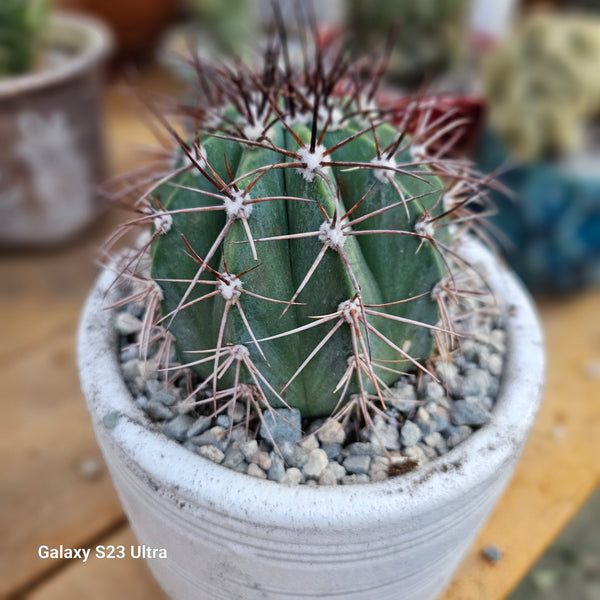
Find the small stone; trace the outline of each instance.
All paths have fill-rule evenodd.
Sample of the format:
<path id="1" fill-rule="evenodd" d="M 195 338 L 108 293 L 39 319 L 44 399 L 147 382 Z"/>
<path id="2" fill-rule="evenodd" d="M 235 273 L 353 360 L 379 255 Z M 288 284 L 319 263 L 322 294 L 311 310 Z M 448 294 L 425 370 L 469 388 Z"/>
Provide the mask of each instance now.
<path id="1" fill-rule="evenodd" d="M 475 362 L 478 358 L 478 344 L 472 339 L 463 339 L 460 344 L 460 348 L 461 356 L 467 361 L 471 362 Z"/>
<path id="2" fill-rule="evenodd" d="M 105 415 L 102 420 L 103 424 L 106 428 L 110 430 L 114 429 L 117 425 L 120 418 L 120 413 L 116 412 L 111 412 Z"/>
<path id="3" fill-rule="evenodd" d="M 371 471 L 378 470 L 383 470 L 387 471 L 389 467 L 390 463 L 390 459 L 385 456 L 376 456 L 372 458 L 371 467 Z"/>
<path id="4" fill-rule="evenodd" d="M 146 406 L 149 400 L 148 399 L 144 394 L 138 394 L 135 399 L 135 402 L 137 406 L 143 409 L 145 409 Z"/>
<path id="5" fill-rule="evenodd" d="M 283 460 L 281 457 L 274 452 L 271 452 L 270 456 L 272 461 L 271 467 L 268 472 L 268 479 L 274 481 L 281 482 L 286 472 Z"/>
<path id="6" fill-rule="evenodd" d="M 298 446 L 296 443 L 285 440 L 278 442 L 278 447 L 285 462 L 290 466 L 300 468 L 305 464 L 308 459 L 308 452 Z"/>
<path id="7" fill-rule="evenodd" d="M 246 416 L 246 411 L 244 406 L 237 401 L 233 408 L 230 408 L 228 412 L 229 418 L 232 419 L 234 424 L 240 423 L 245 420 Z"/>
<path id="8" fill-rule="evenodd" d="M 273 439 L 278 442 L 283 440 L 294 442 L 300 441 L 302 437 L 301 424 L 301 413 L 296 409 L 281 408 L 263 412 L 263 422 L 260 429 L 260 435 L 265 439 Z"/>
<path id="9" fill-rule="evenodd" d="M 204 445 L 197 448 L 198 454 L 218 464 L 222 463 L 225 457 L 225 455 L 220 449 L 213 445 Z"/>
<path id="10" fill-rule="evenodd" d="M 447 361 L 438 361 L 435 366 L 436 375 L 438 376 L 444 387 L 448 389 L 450 393 L 455 394 L 460 393 L 461 385 L 461 377 L 459 376 L 458 369 L 454 363 Z"/>
<path id="11" fill-rule="evenodd" d="M 453 448 L 468 438 L 472 433 L 472 429 L 465 425 L 455 427 L 451 427 L 447 430 L 448 436 L 446 439 L 446 442 L 449 449 Z"/>
<path id="12" fill-rule="evenodd" d="M 434 429 L 430 433 L 434 431 L 443 432 L 450 426 L 450 419 L 449 410 L 444 407 L 438 405 L 433 403 L 429 403 L 426 407 L 426 409 L 430 417 L 430 419 L 434 424 Z"/>
<path id="13" fill-rule="evenodd" d="M 346 475 L 346 471 L 343 466 L 336 462 L 329 462 L 321 474 L 319 478 L 319 485 L 337 485 L 342 479 Z"/>
<path id="14" fill-rule="evenodd" d="M 272 460 L 270 456 L 267 452 L 261 451 L 257 451 L 252 457 L 250 462 L 257 465 L 264 471 L 268 472 L 272 465 Z"/>
<path id="15" fill-rule="evenodd" d="M 481 397 L 487 395 L 489 392 L 491 382 L 491 378 L 489 373 L 483 369 L 479 368 L 469 368 L 466 372 L 463 378 L 462 385 L 462 395 L 465 397 L 471 396 L 476 397 Z"/>
<path id="16" fill-rule="evenodd" d="M 175 414 L 169 407 L 160 402 L 150 399 L 145 406 L 144 409 L 150 418 L 157 421 L 162 420 L 167 420 L 173 418 Z"/>
<path id="17" fill-rule="evenodd" d="M 500 377 L 503 371 L 503 358 L 500 354 L 496 353 L 492 353 L 489 357 L 486 364 L 480 365 L 495 377 Z"/>
<path id="18" fill-rule="evenodd" d="M 392 395 L 389 402 L 396 410 L 398 410 L 404 414 L 408 414 L 412 412 L 419 403 L 414 386 L 408 383 L 398 383 L 392 390 Z"/>
<path id="19" fill-rule="evenodd" d="M 506 331 L 503 329 L 494 329 L 491 333 L 490 338 L 490 342 L 496 351 L 501 354 L 505 354 L 506 350 Z"/>
<path id="20" fill-rule="evenodd" d="M 328 458 L 325 452 L 322 449 L 318 448 L 311 451 L 305 464 L 303 465 L 302 470 L 305 476 L 309 478 L 317 479 L 328 464 Z"/>
<path id="21" fill-rule="evenodd" d="M 117 314 L 114 325 L 116 330 L 123 335 L 131 335 L 140 332 L 142 328 L 142 321 L 130 313 L 125 311 Z"/>
<path id="22" fill-rule="evenodd" d="M 243 441 L 239 443 L 239 447 L 245 458 L 248 462 L 252 462 L 254 455 L 259 451 L 259 447 L 258 442 L 254 439 L 250 440 Z"/>
<path id="23" fill-rule="evenodd" d="M 502 559 L 503 555 L 502 551 L 498 547 L 494 545 L 487 545 L 482 549 L 481 553 L 484 558 L 488 561 L 492 563 L 496 563 Z"/>
<path id="24" fill-rule="evenodd" d="M 438 401 L 446 396 L 446 392 L 442 385 L 441 385 L 435 381 L 431 381 L 426 384 L 425 389 L 425 399 L 429 401 Z"/>
<path id="25" fill-rule="evenodd" d="M 423 452 L 424 453 L 428 460 L 432 460 L 436 458 L 437 458 L 438 454 L 436 450 L 422 442 L 421 441 L 418 445 L 418 446 Z"/>
<path id="26" fill-rule="evenodd" d="M 104 470 L 102 462 L 94 458 L 88 458 L 80 461 L 77 467 L 78 473 L 82 479 L 90 481 L 98 479 L 102 474 Z"/>
<path id="27" fill-rule="evenodd" d="M 261 479 L 267 479 L 267 473 L 256 464 L 252 463 L 248 465 L 247 472 L 248 475 Z"/>
<path id="28" fill-rule="evenodd" d="M 328 420 L 317 433 L 317 436 L 320 441 L 325 444 L 343 444 L 346 438 L 346 434 L 343 426 L 339 421 L 333 420 Z"/>
<path id="29" fill-rule="evenodd" d="M 369 472 L 371 464 L 371 457 L 363 455 L 350 455 L 343 461 L 343 466 L 348 473 L 353 474 L 366 474 Z"/>
<path id="30" fill-rule="evenodd" d="M 387 471 L 381 470 L 377 470 L 375 471 L 371 470 L 369 474 L 370 481 L 373 482 L 383 481 L 389 478 Z"/>
<path id="31" fill-rule="evenodd" d="M 188 430 L 187 435 L 188 439 L 203 433 L 209 429 L 212 423 L 212 418 L 208 416 L 199 416 L 191 425 Z"/>
<path id="32" fill-rule="evenodd" d="M 226 450 L 223 465 L 230 468 L 234 468 L 245 462 L 244 454 L 240 451 L 239 443 L 232 443 Z"/>
<path id="33" fill-rule="evenodd" d="M 424 408 L 420 407 L 417 412 L 414 418 L 414 422 L 419 428 L 423 435 L 427 435 L 437 430 L 437 426 L 435 421 L 431 417 L 428 411 Z M 405 444 L 408 445 L 414 445 L 412 444 Z M 402 442 L 402 435 L 401 440 Z"/>
<path id="34" fill-rule="evenodd" d="M 173 393 L 164 389 L 161 389 L 151 394 L 150 401 L 162 404 L 169 407 L 173 406 L 177 400 L 177 396 Z"/>
<path id="35" fill-rule="evenodd" d="M 193 443 L 199 446 L 208 445 L 218 445 L 220 446 L 224 439 L 226 434 L 226 430 L 221 427 L 214 427 L 197 436 L 192 437 L 191 440 Z"/>
<path id="36" fill-rule="evenodd" d="M 125 363 L 138 357 L 139 353 L 139 349 L 135 346 L 129 346 L 121 349 L 120 354 L 120 362 Z"/>
<path id="37" fill-rule="evenodd" d="M 404 457 L 411 459 L 415 461 L 420 465 L 427 463 L 429 459 L 423 449 L 419 446 L 412 446 L 403 450 Z"/>
<path id="38" fill-rule="evenodd" d="M 322 443 L 321 447 L 326 453 L 330 461 L 337 461 L 341 457 L 341 453 L 342 445 L 338 443 Z"/>
<path id="39" fill-rule="evenodd" d="M 478 397 L 468 397 L 463 400 L 459 400 L 455 402 L 451 411 L 451 420 L 456 425 L 482 426 L 489 422 L 491 418 L 491 414 L 481 403 Z"/>
<path id="40" fill-rule="evenodd" d="M 414 446 L 418 443 L 421 438 L 422 434 L 420 427 L 415 423 L 409 420 L 407 420 L 402 426 L 400 434 L 400 438 L 401 442 L 404 447 L 409 447 Z"/>
<path id="41" fill-rule="evenodd" d="M 303 478 L 302 472 L 297 468 L 291 467 L 286 470 L 284 475 L 282 479 L 281 478 L 281 483 L 288 485 L 297 485 L 301 483 Z"/>
<path id="42" fill-rule="evenodd" d="M 217 425 L 226 429 L 229 429 L 231 425 L 231 420 L 229 416 L 227 415 L 219 415 L 216 419 L 216 425 Z"/>
<path id="43" fill-rule="evenodd" d="M 123 378 L 127 381 L 133 381 L 137 378 L 141 376 L 143 362 L 138 358 L 134 358 L 122 364 L 121 367 Z"/>
<path id="44" fill-rule="evenodd" d="M 369 434 L 368 438 L 371 443 L 376 443 L 389 450 L 396 450 L 400 448 L 400 437 L 396 423 L 391 424 L 386 421 L 381 415 L 377 414 L 374 419 L 373 423 L 373 427 Z"/>
<path id="45" fill-rule="evenodd" d="M 181 442 L 187 438 L 187 433 L 194 420 L 191 416 L 181 414 L 166 423 L 163 427 L 163 432 L 169 437 Z"/>
<path id="46" fill-rule="evenodd" d="M 308 452 L 310 452 L 315 449 L 319 448 L 319 443 L 317 438 L 314 434 L 310 434 L 302 439 L 299 443 L 300 447 Z"/>
<path id="47" fill-rule="evenodd" d="M 367 442 L 354 442 L 347 447 L 347 451 L 352 455 L 364 455 L 373 457 L 374 456 L 384 456 L 385 452 L 381 445 L 379 444 Z"/>
<path id="48" fill-rule="evenodd" d="M 447 452 L 448 449 L 446 441 L 442 435 L 438 432 L 433 432 L 423 438 L 424 443 L 428 446 L 434 449 L 437 453 L 441 455 Z"/>

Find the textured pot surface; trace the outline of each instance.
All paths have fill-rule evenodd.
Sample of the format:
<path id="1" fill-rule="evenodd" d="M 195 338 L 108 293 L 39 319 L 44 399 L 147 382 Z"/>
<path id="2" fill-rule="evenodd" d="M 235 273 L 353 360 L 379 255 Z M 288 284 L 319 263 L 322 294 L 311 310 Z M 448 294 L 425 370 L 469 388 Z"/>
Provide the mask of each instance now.
<path id="1" fill-rule="evenodd" d="M 101 128 L 102 77 L 101 66 L 111 47 L 111 38 L 104 26 L 94 20 L 62 13 L 53 17 L 47 33 L 47 46 L 69 54 L 56 61 L 50 55 L 49 62 L 57 62 L 37 72 L 0 81 L 0 154 L 0 245 L 11 246 L 52 244 L 62 241 L 80 230 L 96 216 L 100 209 L 95 187 L 104 179 L 104 161 Z"/>
<path id="2" fill-rule="evenodd" d="M 105 295 L 113 276 L 109 273 L 102 274 L 85 307 L 79 331 L 79 363 L 81 379 L 96 433 L 120 497 L 140 544 L 167 550 L 168 558 L 147 561 L 157 580 L 173 599 L 208 598 L 216 600 L 263 600 L 314 598 L 432 600 L 443 590 L 509 480 L 541 401 L 544 373 L 543 337 L 533 306 L 520 284 L 477 245 L 464 249 L 466 256 L 488 274 L 488 280 L 501 301 L 507 304 L 508 351 L 505 374 L 493 421 L 447 454 L 406 475 L 371 484 L 333 487 L 287 486 L 234 472 L 196 455 L 160 433 L 134 403 L 120 375 L 111 311 L 102 310 L 110 301 Z"/>

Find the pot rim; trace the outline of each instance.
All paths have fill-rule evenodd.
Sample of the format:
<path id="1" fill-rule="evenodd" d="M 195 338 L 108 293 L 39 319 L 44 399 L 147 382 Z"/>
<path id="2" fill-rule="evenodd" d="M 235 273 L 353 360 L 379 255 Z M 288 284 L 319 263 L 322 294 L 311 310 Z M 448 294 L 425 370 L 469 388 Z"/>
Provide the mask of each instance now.
<path id="1" fill-rule="evenodd" d="M 67 28 L 84 35 L 85 42 L 79 50 L 76 55 L 58 66 L 31 73 L 10 77 L 0 81 L 0 100 L 36 91 L 42 88 L 56 85 L 73 78 L 93 68 L 107 57 L 112 50 L 114 43 L 113 36 L 108 26 L 98 19 L 77 13 L 66 11 L 53 11 L 49 20 L 49 27 Z"/>
<path id="2" fill-rule="evenodd" d="M 110 439 L 128 459 L 128 466 L 144 485 L 176 503 L 186 499 L 191 507 L 203 505 L 247 522 L 258 522 L 275 527 L 349 529 L 355 521 L 367 526 L 391 519 L 416 518 L 464 495 L 466 489 L 487 484 L 501 466 L 516 461 L 541 402 L 545 370 L 542 329 L 531 299 L 521 283 L 492 253 L 477 242 L 470 241 L 462 245 L 461 254 L 483 271 L 491 288 L 506 304 L 507 351 L 504 374 L 492 421 L 444 455 L 433 460 L 414 471 L 379 482 L 339 486 L 290 486 L 236 472 L 191 452 L 159 431 L 151 431 L 152 424 L 140 408 L 136 406 L 121 376 L 116 352 L 116 335 L 112 329 L 112 312 L 102 308 L 110 303 L 107 295 L 115 276 L 108 270 L 100 275 L 85 305 L 78 332 L 78 360 L 81 383 L 98 437 Z M 103 424 L 103 417 L 114 412 L 120 413 L 116 426 L 109 430 Z M 289 512 L 281 515 L 279 509 L 292 504 L 296 509 L 290 521 Z M 237 493 L 244 499 L 241 503 L 234 500 Z"/>

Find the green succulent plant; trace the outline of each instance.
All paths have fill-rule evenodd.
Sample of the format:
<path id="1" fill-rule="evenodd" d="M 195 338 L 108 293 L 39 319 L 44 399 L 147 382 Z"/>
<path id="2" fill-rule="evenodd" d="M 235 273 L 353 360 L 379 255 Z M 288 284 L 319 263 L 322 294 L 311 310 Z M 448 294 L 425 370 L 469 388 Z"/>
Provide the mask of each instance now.
<path id="1" fill-rule="evenodd" d="M 46 20 L 50 0 L 3 0 L 0 4 L 0 77 L 7 77 L 25 73 L 32 68 L 35 60 L 35 55 L 39 42 L 39 34 Z"/>
<path id="2" fill-rule="evenodd" d="M 490 122 L 514 156 L 523 160 L 528 160 L 564 154 L 580 148 L 584 143 L 586 124 L 600 113 L 600 80 L 597 73 L 600 68 L 600 21 L 592 16 L 554 14 L 543 11 L 536 11 L 527 17 L 505 43 L 489 57 L 485 66 L 484 79 L 490 110 Z"/>
<path id="3" fill-rule="evenodd" d="M 169 170 L 135 204 L 141 214 L 123 227 L 153 224 L 151 236 L 136 252 L 119 262 L 121 276 L 136 285 L 125 301 L 145 299 L 147 308 L 142 346 L 157 337 L 174 341 L 178 358 L 171 372 L 184 365 L 197 371 L 202 381 L 189 395 L 199 404 L 213 403 L 216 412 L 240 400 L 253 409 L 288 406 L 298 408 L 304 416 L 344 415 L 356 407 L 365 415 L 378 403 L 384 405 L 389 386 L 405 371 L 427 371 L 426 362 L 436 348 L 453 339 L 455 325 L 447 320 L 447 304 L 459 292 L 461 274 L 450 267 L 457 264 L 451 225 L 461 230 L 472 225 L 467 206 L 478 198 L 482 187 L 455 162 L 447 163 L 431 153 L 429 142 L 436 140 L 436 126 L 452 127 L 442 118 L 436 123 L 422 122 L 411 138 L 401 124 L 414 121 L 418 102 L 408 103 L 405 114 L 391 114 L 376 107 L 377 76 L 362 82 L 343 53 L 328 57 L 320 51 L 296 73 L 278 46 L 270 44 L 262 72 L 197 64 L 204 95 L 214 100 L 207 105 L 182 107 L 186 122 L 184 135 L 159 112 L 158 117 L 177 143 L 177 155 Z"/>

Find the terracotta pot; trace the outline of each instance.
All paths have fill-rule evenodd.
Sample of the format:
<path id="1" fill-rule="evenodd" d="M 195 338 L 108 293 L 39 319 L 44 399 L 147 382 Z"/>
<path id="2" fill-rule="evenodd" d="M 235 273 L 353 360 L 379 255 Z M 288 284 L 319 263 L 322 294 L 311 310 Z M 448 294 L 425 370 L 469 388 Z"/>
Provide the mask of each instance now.
<path id="1" fill-rule="evenodd" d="M 101 276 L 86 305 L 79 329 L 79 364 L 81 380 L 97 436 L 116 487 L 139 543 L 158 550 L 147 562 L 158 581 L 173 599 L 249 600 L 318 599 L 373 600 L 431 600 L 440 594 L 509 480 L 540 403 L 544 376 L 544 357 L 540 327 L 533 306 L 520 284 L 480 245 L 470 245 L 461 252 L 484 273 L 506 312 L 508 347 L 506 368 L 492 421 L 455 448 L 415 471 L 377 483 L 330 487 L 288 486 L 235 472 L 199 456 L 165 436 L 135 404 L 121 376 L 112 312 L 102 309 L 114 299 L 106 295 L 115 275 L 107 271 Z"/>
<path id="2" fill-rule="evenodd" d="M 105 173 L 101 130 L 102 64 L 111 48 L 111 37 L 107 29 L 95 20 L 67 14 L 57 14 L 52 17 L 46 35 L 47 65 L 37 72 L 0 81 L 0 232 L 0 244 L 6 246 L 32 246 L 54 244 L 68 239 L 92 221 L 100 211 L 96 190 Z M 62 53 L 60 59 L 51 57 L 57 49 Z"/>

